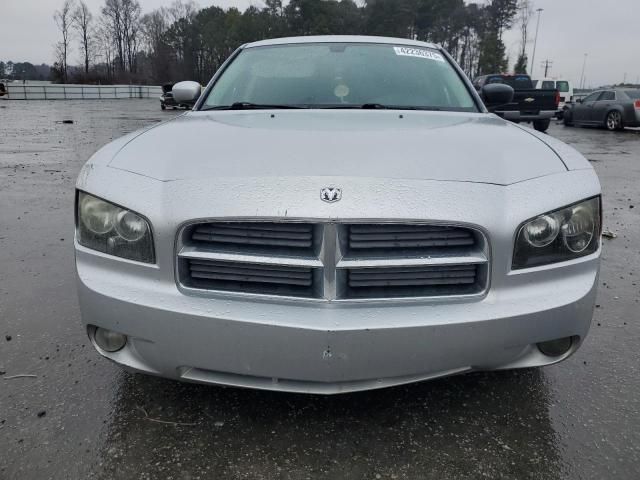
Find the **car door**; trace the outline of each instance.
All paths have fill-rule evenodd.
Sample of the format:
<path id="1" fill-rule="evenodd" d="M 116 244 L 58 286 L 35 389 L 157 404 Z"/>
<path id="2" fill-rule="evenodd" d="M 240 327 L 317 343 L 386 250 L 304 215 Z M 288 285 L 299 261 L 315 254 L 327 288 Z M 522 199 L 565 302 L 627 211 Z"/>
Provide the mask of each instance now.
<path id="1" fill-rule="evenodd" d="M 595 103 L 602 93 L 602 91 L 598 91 L 591 94 L 584 98 L 581 103 L 576 103 L 572 111 L 572 117 L 574 122 L 579 123 L 590 123 L 591 113 L 595 104 Z"/>
<path id="2" fill-rule="evenodd" d="M 593 107 L 589 113 L 590 117 L 589 119 L 590 123 L 599 124 L 604 123 L 605 118 L 611 107 L 615 103 L 616 99 L 616 92 L 608 90 L 609 91 L 603 91 L 599 97 L 594 103 Z"/>

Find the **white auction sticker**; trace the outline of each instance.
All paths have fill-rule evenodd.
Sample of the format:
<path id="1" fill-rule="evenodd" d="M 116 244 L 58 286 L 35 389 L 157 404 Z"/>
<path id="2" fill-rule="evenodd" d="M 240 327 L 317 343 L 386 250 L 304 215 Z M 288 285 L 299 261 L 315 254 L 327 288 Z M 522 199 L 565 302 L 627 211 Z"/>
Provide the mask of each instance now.
<path id="1" fill-rule="evenodd" d="M 395 55 L 404 56 L 408 56 L 428 59 L 437 61 L 441 62 L 445 62 L 444 58 L 441 54 L 425 49 L 405 47 L 394 47 Z"/>

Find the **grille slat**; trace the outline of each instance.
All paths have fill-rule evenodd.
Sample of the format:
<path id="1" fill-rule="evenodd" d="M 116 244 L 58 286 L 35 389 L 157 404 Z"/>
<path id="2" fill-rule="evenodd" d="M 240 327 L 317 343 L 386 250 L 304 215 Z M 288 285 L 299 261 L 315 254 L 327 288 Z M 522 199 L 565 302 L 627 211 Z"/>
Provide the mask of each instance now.
<path id="1" fill-rule="evenodd" d="M 464 285 L 473 284 L 475 281 L 475 276 L 474 276 L 455 279 L 429 279 L 425 278 L 419 279 L 385 280 L 354 280 L 350 279 L 349 284 L 350 287 L 394 287 L 430 285 L 436 286 L 451 285 Z"/>
<path id="2" fill-rule="evenodd" d="M 347 269 L 347 298 L 364 298 L 387 297 L 395 298 L 417 296 L 454 295 L 462 295 L 472 293 L 479 286 L 478 271 L 479 265 L 453 265 L 449 266 L 428 266 L 405 268 L 357 268 Z"/>
<path id="3" fill-rule="evenodd" d="M 310 296 L 313 285 L 313 269 L 302 267 L 274 266 L 248 263 L 241 263 L 205 260 L 196 260 L 190 259 L 186 261 L 189 274 L 188 283 L 194 287 L 214 290 L 231 291 L 245 291 L 257 293 L 266 293 L 279 295 Z"/>
<path id="4" fill-rule="evenodd" d="M 284 231 L 250 228 L 233 228 L 225 226 L 224 228 L 206 227 L 197 228 L 195 234 L 204 235 L 241 237 L 264 238 L 276 238 L 285 239 L 304 240 L 311 241 L 311 231 L 296 231 L 282 230 Z"/>
<path id="5" fill-rule="evenodd" d="M 199 241 L 214 243 L 242 244 L 269 247 L 269 246 L 280 247 L 289 247 L 300 248 L 311 247 L 311 240 L 282 239 L 261 237 L 263 238 L 254 238 L 246 236 L 241 237 L 228 235 L 215 235 L 194 233 L 192 239 Z"/>
<path id="6" fill-rule="evenodd" d="M 268 222 L 217 222 L 197 225 L 191 232 L 191 241 L 214 248 L 221 248 L 240 249 L 245 248 L 256 253 L 279 251 L 290 249 L 305 249 L 309 252 L 313 249 L 314 237 L 313 225 L 303 224 Z"/>
<path id="7" fill-rule="evenodd" d="M 390 269 L 388 271 L 382 270 L 374 272 L 369 272 L 365 270 L 360 271 L 354 270 L 350 271 L 350 279 L 359 281 L 390 280 L 419 279 L 450 279 L 475 277 L 475 269 L 471 268 L 465 268 L 464 270 L 442 271 L 436 271 L 417 269 L 410 271 L 403 271 L 401 272 Z"/>
<path id="8" fill-rule="evenodd" d="M 455 232 L 407 232 L 405 233 L 395 232 L 364 234 L 352 233 L 349 239 L 353 242 L 362 241 L 386 241 L 409 240 L 437 240 L 460 239 L 468 239 L 472 238 L 468 234 L 463 232 L 459 233 Z"/>
<path id="9" fill-rule="evenodd" d="M 392 232 L 393 233 L 413 233 L 421 231 L 426 232 L 444 232 L 452 230 L 455 227 L 433 225 L 409 224 L 352 224 L 349 228 L 354 233 L 379 233 L 383 231 L 388 233 Z"/>
<path id="10" fill-rule="evenodd" d="M 192 277 L 197 278 L 215 278 L 210 275 L 216 275 L 221 276 L 228 275 L 237 279 L 243 278 L 252 279 L 266 278 L 269 279 L 282 279 L 280 283 L 286 283 L 290 280 L 297 280 L 306 281 L 310 276 L 304 272 L 283 272 L 279 271 L 269 272 L 265 272 L 260 270 L 242 269 L 235 269 L 231 267 L 218 267 L 214 269 L 201 267 L 193 268 L 190 269 Z"/>
<path id="11" fill-rule="evenodd" d="M 275 276 L 259 276 L 246 274 L 240 275 L 225 273 L 214 273 L 192 272 L 192 278 L 199 279 L 205 279 L 227 281 L 245 282 L 254 283 L 269 283 L 287 285 L 311 286 L 311 278 L 305 279 L 283 278 Z"/>
<path id="12" fill-rule="evenodd" d="M 226 223 L 215 223 L 205 224 L 197 226 L 197 229 L 205 229 L 203 230 L 215 229 L 219 230 L 226 229 L 241 229 L 247 231 L 287 232 L 298 233 L 308 233 L 312 231 L 312 225 L 306 224 L 284 223 L 278 223 L 274 222 L 270 223 L 246 222 L 228 222 Z"/>
<path id="13" fill-rule="evenodd" d="M 470 230 L 463 228 L 442 226 L 381 224 L 377 225 L 349 225 L 348 242 L 349 250 L 348 254 L 357 255 L 359 251 L 377 251 L 378 255 L 382 256 L 386 255 L 390 256 L 406 254 L 409 249 L 414 254 L 422 252 L 427 253 L 440 249 L 474 247 L 476 243 L 476 238 Z"/>
<path id="14" fill-rule="evenodd" d="M 473 239 L 444 239 L 440 240 L 425 240 L 421 241 L 413 240 L 401 240 L 379 241 L 371 241 L 369 240 L 360 242 L 352 241 L 350 243 L 350 247 L 354 249 L 379 249 L 424 248 L 446 247 L 467 246 L 472 246 L 474 243 Z"/>

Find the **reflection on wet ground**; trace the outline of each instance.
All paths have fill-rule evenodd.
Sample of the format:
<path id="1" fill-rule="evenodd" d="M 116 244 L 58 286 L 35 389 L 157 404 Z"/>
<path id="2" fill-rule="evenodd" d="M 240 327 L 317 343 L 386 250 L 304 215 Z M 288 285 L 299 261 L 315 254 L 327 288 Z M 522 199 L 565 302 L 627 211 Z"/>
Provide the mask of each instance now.
<path id="1" fill-rule="evenodd" d="M 154 470 L 159 462 L 165 472 L 180 478 L 181 465 L 188 465 L 193 476 L 216 473 L 219 478 L 277 478 L 285 474 L 289 479 L 322 476 L 328 478 L 440 478 L 528 478 L 560 478 L 559 454 L 548 410 L 549 396 L 543 373 L 533 370 L 516 373 L 476 374 L 394 389 L 327 398 L 181 384 L 160 379 L 125 374 L 120 379 L 114 412 L 107 425 L 107 438 L 102 456 L 106 466 L 102 478 L 111 478 L 115 475 L 132 478 L 136 472 Z"/>
<path id="2" fill-rule="evenodd" d="M 161 112 L 157 101 L 2 102 L 0 121 L 0 479 L 81 478 L 193 479 L 198 478 L 304 479 L 308 478 L 489 479 L 640 478 L 640 367 L 638 311 L 640 299 L 640 131 L 613 132 L 552 126 L 550 134 L 570 143 L 589 158 L 600 175 L 604 192 L 605 226 L 619 235 L 604 245 L 601 287 L 592 332 L 579 352 L 564 363 L 540 370 L 473 374 L 380 391 L 324 398 L 193 385 L 126 373 L 95 354 L 80 326 L 73 274 L 73 184 L 83 161 L 108 140 L 174 114 Z M 36 377 L 6 379 L 21 373 Z M 55 123 L 70 118 L 74 124 Z"/>

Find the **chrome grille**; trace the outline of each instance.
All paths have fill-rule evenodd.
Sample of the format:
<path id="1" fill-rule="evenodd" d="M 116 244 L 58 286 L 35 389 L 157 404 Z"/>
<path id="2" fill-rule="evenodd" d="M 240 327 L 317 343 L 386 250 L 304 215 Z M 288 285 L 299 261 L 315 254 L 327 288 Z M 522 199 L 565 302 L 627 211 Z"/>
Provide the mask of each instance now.
<path id="1" fill-rule="evenodd" d="M 489 242 L 479 230 L 460 226 L 401 223 L 322 223 L 225 221 L 201 223 L 184 228 L 178 238 L 178 282 L 189 290 L 232 292 L 246 294 L 299 297 L 329 301 L 395 298 L 421 298 L 482 295 L 486 290 L 489 277 Z"/>

